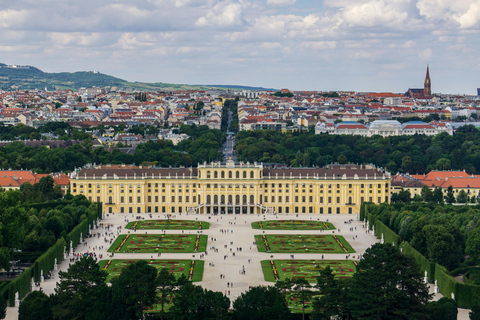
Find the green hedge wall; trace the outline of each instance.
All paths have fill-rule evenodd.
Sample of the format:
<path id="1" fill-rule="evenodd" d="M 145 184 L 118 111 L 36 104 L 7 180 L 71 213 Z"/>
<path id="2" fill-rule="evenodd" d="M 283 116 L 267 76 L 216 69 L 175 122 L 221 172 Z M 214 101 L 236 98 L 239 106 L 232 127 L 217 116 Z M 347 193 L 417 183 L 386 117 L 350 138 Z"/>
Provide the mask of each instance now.
<path id="1" fill-rule="evenodd" d="M 381 238 L 383 233 L 385 243 L 394 243 L 397 248 L 400 244 L 400 236 L 399 236 L 382 222 L 380 220 L 376 220 L 374 225 L 376 237 Z"/>
<path id="2" fill-rule="evenodd" d="M 84 237 L 88 232 L 89 226 L 93 226 L 93 222 L 102 217 L 102 203 L 97 203 L 94 211 L 94 207 L 90 206 L 87 218 L 81 222 L 68 234 L 67 239 L 62 238 L 57 240 L 58 241 L 37 259 L 32 267 L 24 271 L 21 275 L 4 287 L 0 289 L 0 298 L 3 297 L 6 299 L 8 294 L 9 305 L 14 307 L 15 299 L 15 293 L 19 291 L 19 299 L 23 299 L 31 290 L 31 278 L 38 282 L 41 278 L 41 270 L 43 270 L 43 276 L 47 275 L 54 267 L 55 259 L 57 259 L 57 265 L 63 260 L 63 255 L 65 248 L 68 250 L 70 245 L 69 240 L 73 240 L 74 245 L 79 244 L 80 234 L 82 232 Z M 51 203 L 41 203 L 43 204 L 31 205 L 37 209 L 50 208 L 53 204 Z M 82 203 L 75 203 L 78 205 L 85 205 L 87 206 L 91 203 L 83 201 Z M 72 203 L 72 201 L 62 201 L 59 205 Z"/>
<path id="3" fill-rule="evenodd" d="M 480 286 L 471 284 L 467 284 L 456 282 L 455 285 L 455 297 L 459 306 L 471 309 L 473 305 L 477 304 L 480 300 Z"/>
<path id="4" fill-rule="evenodd" d="M 41 256 L 37 259 L 34 265 L 34 277 L 35 281 L 40 281 L 41 275 L 41 270 L 43 270 L 43 276 L 47 275 L 54 267 L 55 259 L 57 259 L 58 265 L 63 259 L 64 246 L 66 245 L 65 239 L 61 238 Z"/>
<path id="5" fill-rule="evenodd" d="M 402 250 L 404 254 L 408 255 L 412 255 L 420 266 L 423 273 L 426 269 L 429 282 L 430 283 L 434 283 L 434 279 L 436 278 L 435 269 L 436 271 L 435 263 L 431 262 L 416 250 L 406 241 L 404 241 L 401 245 Z"/>
<path id="6" fill-rule="evenodd" d="M 453 291 L 455 293 L 455 297 L 458 304 L 458 298 L 455 292 L 455 286 L 457 282 L 453 277 L 449 275 L 448 271 L 442 266 L 438 264 L 435 264 L 435 278 L 437 281 L 440 293 L 446 297 L 451 298 L 451 295 Z"/>
<path id="7" fill-rule="evenodd" d="M 437 280 L 440 293 L 445 296 L 450 298 L 452 291 L 455 295 L 455 299 L 459 307 L 466 308 L 471 308 L 480 301 L 480 286 L 477 285 L 460 283 L 451 276 L 445 268 L 437 264 L 436 265 L 436 270 L 435 277 Z"/>
<path id="8" fill-rule="evenodd" d="M 430 283 L 434 283 L 436 278 L 440 293 L 446 297 L 451 298 L 452 291 L 454 294 L 459 307 L 470 308 L 480 300 L 480 286 L 477 285 L 461 283 L 454 279 L 444 267 L 430 261 L 411 246 L 408 242 L 405 241 L 400 245 L 404 254 L 412 255 L 420 266 L 422 271 L 427 271 L 427 276 Z M 401 240 L 399 236 L 390 229 L 381 221 L 376 218 L 377 206 L 367 203 L 362 203 L 360 210 L 360 219 L 369 222 L 370 228 L 373 224 L 376 236 L 380 238 L 383 233 L 385 243 L 390 243 L 394 241 L 397 246 Z"/>
<path id="9" fill-rule="evenodd" d="M 31 282 L 33 267 L 25 270 L 22 274 L 12 281 L 10 283 L 8 287 L 8 294 L 9 306 L 12 307 L 15 305 L 15 293 L 18 292 L 19 294 L 19 299 L 22 299 L 25 295 L 29 293 L 31 289 Z"/>

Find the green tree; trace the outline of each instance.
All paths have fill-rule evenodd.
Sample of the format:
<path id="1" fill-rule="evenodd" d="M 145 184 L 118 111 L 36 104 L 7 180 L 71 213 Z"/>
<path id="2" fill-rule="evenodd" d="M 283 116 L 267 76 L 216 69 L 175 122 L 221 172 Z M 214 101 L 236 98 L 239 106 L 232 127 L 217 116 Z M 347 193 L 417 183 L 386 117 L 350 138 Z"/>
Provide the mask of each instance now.
<path id="1" fill-rule="evenodd" d="M 312 287 L 308 281 L 306 279 L 302 278 L 296 278 L 292 279 L 293 286 L 292 291 L 292 296 L 298 299 L 302 304 L 302 319 L 305 319 L 305 308 L 306 304 L 310 299 L 312 295 L 311 289 Z"/>
<path id="2" fill-rule="evenodd" d="M 444 198 L 442 188 L 438 187 L 435 187 L 433 194 L 433 201 L 437 203 L 443 204 L 444 202 Z"/>
<path id="3" fill-rule="evenodd" d="M 468 233 L 468 237 L 466 241 L 465 253 L 470 254 L 468 255 L 479 256 L 480 254 L 480 227 L 477 227 Z"/>
<path id="4" fill-rule="evenodd" d="M 79 319 L 80 320 L 101 319 L 106 316 L 102 311 L 104 308 L 104 298 L 107 296 L 108 288 L 105 283 L 107 272 L 100 269 L 95 260 L 91 257 L 83 257 L 74 264 L 70 265 L 66 272 L 59 271 L 59 281 L 56 286 L 55 291 L 55 305 L 52 306 L 52 312 L 55 318 L 61 320 Z"/>
<path id="5" fill-rule="evenodd" d="M 10 248 L 6 247 L 1 247 L 0 250 L 0 268 L 4 268 L 2 269 L 9 270 L 10 268 L 10 263 L 11 259 Z M 1 227 L 0 230 L 1 232 Z"/>
<path id="6" fill-rule="evenodd" d="M 472 320 L 480 320 L 480 304 L 476 303 L 478 304 L 473 305 L 471 309 L 471 312 L 469 312 L 469 319 Z"/>
<path id="7" fill-rule="evenodd" d="M 342 309 L 345 311 L 341 306 L 344 299 L 341 284 L 336 280 L 332 270 L 329 265 L 324 269 L 320 270 L 320 274 L 317 278 L 317 283 L 315 287 L 318 289 L 319 297 L 314 300 L 313 305 L 313 311 L 310 318 L 317 320 L 329 320 L 333 317 L 340 315 Z"/>
<path id="8" fill-rule="evenodd" d="M 429 202 L 433 200 L 433 193 L 427 185 L 424 185 L 422 188 L 421 192 L 422 198 L 424 202 Z"/>
<path id="9" fill-rule="evenodd" d="M 402 163 L 401 167 L 404 172 L 409 172 L 412 168 L 413 162 L 411 157 L 409 156 L 404 156 L 402 159 Z"/>
<path id="10" fill-rule="evenodd" d="M 413 257 L 404 255 L 395 247 L 389 244 L 382 244 L 376 243 L 365 251 L 364 255 L 357 267 L 357 271 L 354 275 L 349 293 L 350 298 L 347 303 L 354 319 L 403 319 L 419 319 L 425 316 L 426 312 L 425 306 L 431 298 L 419 267 Z"/>
<path id="11" fill-rule="evenodd" d="M 449 204 L 455 203 L 456 201 L 453 191 L 453 187 L 450 185 L 447 189 L 446 203 L 447 202 Z"/>
<path id="12" fill-rule="evenodd" d="M 436 301 L 432 301 L 427 305 L 427 309 L 430 319 L 452 320 L 456 320 L 458 311 L 456 301 L 450 298 L 443 297 Z"/>
<path id="13" fill-rule="evenodd" d="M 467 203 L 468 201 L 468 196 L 466 192 L 464 191 L 466 190 L 461 190 L 458 194 L 457 199 L 457 203 Z"/>
<path id="14" fill-rule="evenodd" d="M 459 230 L 454 225 L 442 224 L 438 223 L 426 225 L 423 229 L 422 232 L 425 236 L 427 248 L 427 257 L 433 261 L 438 263 L 450 270 L 458 266 L 463 256 L 462 251 L 463 253 L 462 245 L 457 242 L 454 235 L 459 234 Z"/>
<path id="15" fill-rule="evenodd" d="M 171 273 L 166 268 L 162 268 L 159 273 L 157 277 L 157 285 L 156 283 L 157 288 L 156 290 L 158 294 L 157 295 L 161 306 L 161 310 L 160 315 L 163 320 L 165 312 L 163 307 L 172 300 L 172 295 L 175 290 L 177 286 L 177 282 L 175 276 Z"/>
<path id="16" fill-rule="evenodd" d="M 343 164 L 347 163 L 348 160 L 346 156 L 342 154 L 338 156 L 337 161 L 338 163 Z"/>
<path id="17" fill-rule="evenodd" d="M 40 291 L 33 291 L 25 297 L 19 307 L 18 312 L 19 313 L 18 318 L 20 320 L 49 320 L 53 319 L 53 315 L 51 310 L 50 301 L 49 297 L 44 293 Z"/>
<path id="18" fill-rule="evenodd" d="M 451 163 L 449 159 L 443 158 L 439 158 L 441 159 L 437 160 L 436 165 L 437 170 L 449 170 L 451 167 Z"/>
<path id="19" fill-rule="evenodd" d="M 226 319 L 228 311 L 230 307 L 230 300 L 220 292 L 216 292 L 204 289 L 200 286 L 194 285 L 191 282 L 187 282 L 175 292 L 175 298 L 173 301 L 172 313 L 174 314 L 176 319 L 189 319 L 193 320 L 214 319 Z"/>
<path id="20" fill-rule="evenodd" d="M 143 260 L 139 260 L 135 263 L 129 265 L 123 269 L 119 277 L 112 280 L 112 290 L 115 301 L 124 301 L 126 314 L 132 319 L 143 319 L 143 312 L 145 307 L 152 306 L 155 301 L 156 293 L 156 282 L 157 272 L 156 268 L 149 265 L 147 261 Z"/>
<path id="21" fill-rule="evenodd" d="M 286 300 L 286 295 L 291 289 L 293 285 L 293 282 L 288 278 L 284 279 L 286 280 L 278 280 L 275 282 L 275 286 L 279 291 Z"/>
<path id="22" fill-rule="evenodd" d="M 244 320 L 244 319 L 255 320 L 271 319 L 272 316 L 279 320 L 287 319 L 291 319 L 291 314 L 284 298 L 277 288 L 273 287 L 257 286 L 252 288 L 248 291 L 241 294 L 233 303 L 233 315 L 235 319 Z"/>
<path id="23" fill-rule="evenodd" d="M 7 304 L 7 300 L 3 299 L 0 302 L 0 319 L 5 319 L 6 315 Z"/>
<path id="24" fill-rule="evenodd" d="M 198 101 L 196 104 L 195 110 L 198 111 L 199 111 L 203 109 L 204 105 L 203 101 Z"/>

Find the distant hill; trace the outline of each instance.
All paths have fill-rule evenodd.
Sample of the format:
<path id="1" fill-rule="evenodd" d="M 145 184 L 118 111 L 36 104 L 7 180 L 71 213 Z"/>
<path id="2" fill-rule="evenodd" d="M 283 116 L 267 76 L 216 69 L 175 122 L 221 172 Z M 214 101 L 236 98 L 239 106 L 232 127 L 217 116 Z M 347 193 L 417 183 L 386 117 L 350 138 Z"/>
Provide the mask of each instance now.
<path id="1" fill-rule="evenodd" d="M 0 63 L 0 88 L 3 90 L 32 90 L 36 89 L 41 90 L 48 88 L 48 90 L 59 90 L 66 89 L 77 90 L 83 87 L 90 87 L 94 86 L 108 89 L 115 86 L 119 90 L 131 91 L 140 90 L 144 91 L 151 90 L 208 90 L 213 88 L 259 90 L 269 90 L 264 88 L 240 86 L 220 85 L 211 86 L 209 85 L 187 85 L 183 84 L 155 83 L 129 82 L 125 80 L 97 72 L 85 71 L 71 73 L 67 72 L 57 73 L 47 73 L 37 68 L 31 66 L 9 65 Z"/>

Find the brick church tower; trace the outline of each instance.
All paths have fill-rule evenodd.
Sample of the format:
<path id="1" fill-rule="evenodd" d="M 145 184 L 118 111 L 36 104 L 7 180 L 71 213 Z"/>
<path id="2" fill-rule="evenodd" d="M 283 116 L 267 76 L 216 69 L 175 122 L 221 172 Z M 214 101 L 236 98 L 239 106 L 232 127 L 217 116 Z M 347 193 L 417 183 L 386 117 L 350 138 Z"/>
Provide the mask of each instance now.
<path id="1" fill-rule="evenodd" d="M 424 86 L 424 90 L 423 95 L 426 96 L 431 96 L 431 82 L 429 74 L 429 67 L 427 64 L 426 78 L 425 76 Z"/>

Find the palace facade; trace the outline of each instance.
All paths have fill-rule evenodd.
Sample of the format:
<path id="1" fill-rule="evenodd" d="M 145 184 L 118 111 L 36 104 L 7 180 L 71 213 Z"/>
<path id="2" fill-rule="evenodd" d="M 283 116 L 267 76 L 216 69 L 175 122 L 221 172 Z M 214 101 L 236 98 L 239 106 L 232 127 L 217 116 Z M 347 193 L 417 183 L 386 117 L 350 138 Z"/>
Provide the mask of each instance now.
<path id="1" fill-rule="evenodd" d="M 70 190 L 73 195 L 84 194 L 89 200 L 103 202 L 104 213 L 180 213 L 184 212 L 207 214 L 255 214 L 266 213 L 289 214 L 355 214 L 359 212 L 361 203 L 367 201 L 377 203 L 390 202 L 390 192 L 391 178 L 390 174 L 371 165 L 332 164 L 321 168 L 308 168 L 274 167 L 266 166 L 261 163 L 236 163 L 229 161 L 199 164 L 196 168 L 152 168 L 124 165 L 108 165 L 85 167 L 71 175 Z"/>

